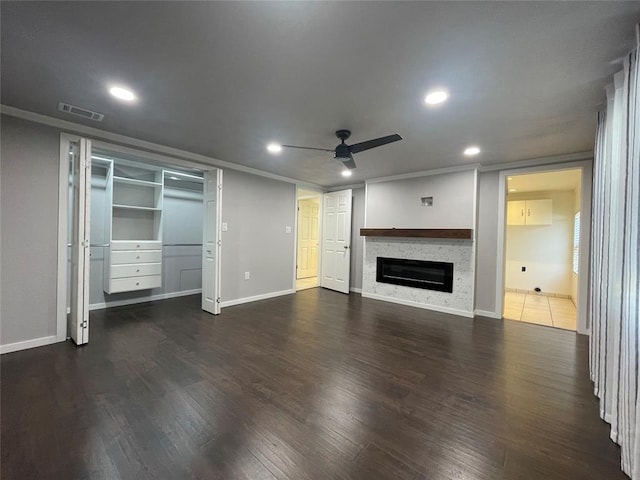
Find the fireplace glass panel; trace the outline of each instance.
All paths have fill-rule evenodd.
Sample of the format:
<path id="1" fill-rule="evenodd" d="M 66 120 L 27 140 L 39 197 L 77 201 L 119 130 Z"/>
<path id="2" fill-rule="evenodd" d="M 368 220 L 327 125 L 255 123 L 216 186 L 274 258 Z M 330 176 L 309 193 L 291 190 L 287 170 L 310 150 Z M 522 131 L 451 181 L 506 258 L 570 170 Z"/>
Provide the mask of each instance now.
<path id="1" fill-rule="evenodd" d="M 453 290 L 453 263 L 391 258 L 383 257 L 377 257 L 377 264 L 376 281 L 383 283 L 387 283 L 451 293 Z"/>

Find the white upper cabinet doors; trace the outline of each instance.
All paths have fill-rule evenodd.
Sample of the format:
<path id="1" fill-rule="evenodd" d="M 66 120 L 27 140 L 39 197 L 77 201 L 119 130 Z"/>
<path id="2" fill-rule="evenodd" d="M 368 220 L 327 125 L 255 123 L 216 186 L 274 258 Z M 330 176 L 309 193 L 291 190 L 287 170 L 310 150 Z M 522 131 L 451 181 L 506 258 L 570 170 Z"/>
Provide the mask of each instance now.
<path id="1" fill-rule="evenodd" d="M 537 200 L 529 200 L 507 201 L 507 225 L 552 225 L 552 199 L 539 199 Z"/>

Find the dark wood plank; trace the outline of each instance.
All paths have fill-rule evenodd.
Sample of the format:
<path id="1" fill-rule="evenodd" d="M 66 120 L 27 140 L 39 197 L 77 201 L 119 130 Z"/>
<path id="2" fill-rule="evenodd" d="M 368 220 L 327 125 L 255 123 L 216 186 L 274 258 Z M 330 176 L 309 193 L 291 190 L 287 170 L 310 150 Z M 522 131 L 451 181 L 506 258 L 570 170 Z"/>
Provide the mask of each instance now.
<path id="1" fill-rule="evenodd" d="M 473 229 L 414 229 L 392 228 L 360 228 L 360 236 L 387 237 L 423 238 L 458 239 L 473 239 Z"/>
<path id="2" fill-rule="evenodd" d="M 81 348 L 66 343 L 5 355 L 1 357 L 2 479 L 292 479 L 361 479 L 498 480 L 626 479 L 619 469 L 619 450 L 608 438 L 608 426 L 598 418 L 598 407 L 588 375 L 588 339 L 570 332 L 525 323 L 478 318 L 472 320 L 313 288 L 293 295 L 223 309 L 217 318 L 201 311 L 198 296 L 91 312 L 91 344 Z"/>

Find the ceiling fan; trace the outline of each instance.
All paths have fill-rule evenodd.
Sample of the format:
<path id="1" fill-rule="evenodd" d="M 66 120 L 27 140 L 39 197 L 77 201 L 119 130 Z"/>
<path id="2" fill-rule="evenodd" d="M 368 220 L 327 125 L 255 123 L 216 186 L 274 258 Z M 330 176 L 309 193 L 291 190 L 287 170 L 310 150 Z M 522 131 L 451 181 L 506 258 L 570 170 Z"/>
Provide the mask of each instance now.
<path id="1" fill-rule="evenodd" d="M 395 134 L 366 141 L 348 146 L 345 142 L 351 135 L 351 131 L 347 130 L 338 130 L 334 133 L 342 142 L 332 150 L 319 148 L 290 145 L 280 145 L 284 148 L 292 148 L 330 152 L 334 153 L 334 157 L 342 162 L 349 169 L 353 169 L 357 167 L 353 158 L 353 154 L 357 153 L 398 141 L 403 139 L 400 135 Z"/>

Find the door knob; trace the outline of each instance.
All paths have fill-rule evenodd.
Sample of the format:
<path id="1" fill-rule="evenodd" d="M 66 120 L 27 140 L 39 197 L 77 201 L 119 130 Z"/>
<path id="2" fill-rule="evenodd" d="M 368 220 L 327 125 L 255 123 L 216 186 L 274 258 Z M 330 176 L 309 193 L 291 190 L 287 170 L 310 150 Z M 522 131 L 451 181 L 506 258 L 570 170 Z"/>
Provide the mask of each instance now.
<path id="1" fill-rule="evenodd" d="M 346 245 L 345 244 L 344 249 L 348 249 L 349 247 L 350 246 Z"/>

